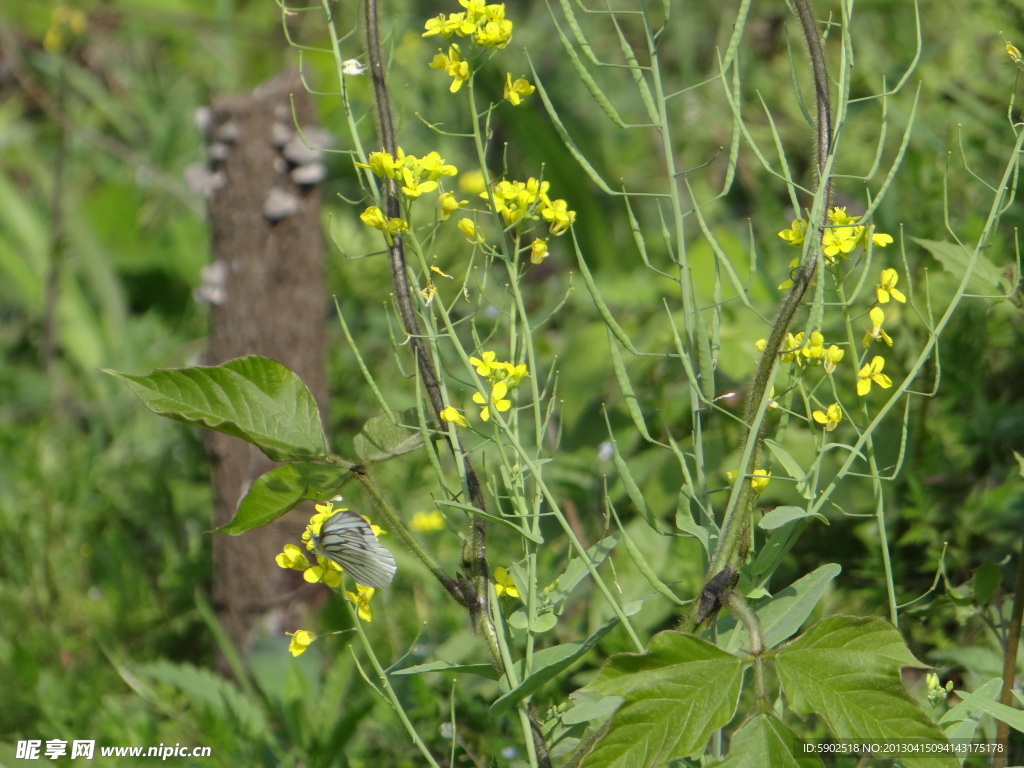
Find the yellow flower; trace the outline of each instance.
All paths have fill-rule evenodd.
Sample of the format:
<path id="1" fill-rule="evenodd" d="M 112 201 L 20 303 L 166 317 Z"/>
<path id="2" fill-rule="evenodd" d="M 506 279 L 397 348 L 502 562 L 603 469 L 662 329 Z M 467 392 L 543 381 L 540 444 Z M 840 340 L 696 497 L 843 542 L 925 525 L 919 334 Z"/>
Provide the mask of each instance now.
<path id="1" fill-rule="evenodd" d="M 455 197 L 453 193 L 445 192 L 440 195 L 438 200 L 441 211 L 440 214 L 440 220 L 445 221 L 458 209 L 467 205 L 469 200 L 458 201 Z"/>
<path id="2" fill-rule="evenodd" d="M 767 470 L 761 469 L 756 469 L 754 472 L 750 482 L 753 490 L 758 493 L 762 492 L 766 487 L 769 481 L 770 474 Z"/>
<path id="3" fill-rule="evenodd" d="M 504 48 L 510 40 L 513 29 L 512 21 L 499 18 L 495 18 L 478 27 L 474 40 L 477 45 L 486 48 Z"/>
<path id="4" fill-rule="evenodd" d="M 873 326 L 867 330 L 864 337 L 863 342 L 865 348 L 874 340 L 882 340 L 887 346 L 891 347 L 893 343 L 891 337 L 883 330 L 882 325 L 884 321 L 884 313 L 882 309 L 878 307 L 874 307 L 868 312 Z"/>
<path id="5" fill-rule="evenodd" d="M 874 246 L 884 247 L 893 242 L 892 236 L 882 233 L 873 233 L 871 236 L 871 240 Z"/>
<path id="6" fill-rule="evenodd" d="M 437 509 L 427 512 L 422 511 L 414 513 L 410 523 L 410 528 L 415 531 L 420 532 L 429 532 L 433 531 L 444 530 L 446 526 L 444 517 Z"/>
<path id="7" fill-rule="evenodd" d="M 568 210 L 566 201 L 562 199 L 558 199 L 553 201 L 549 201 L 548 205 L 541 207 L 540 212 L 543 219 L 550 223 L 549 230 L 550 234 L 556 236 L 563 234 L 575 220 L 576 215 L 575 211 Z"/>
<path id="8" fill-rule="evenodd" d="M 470 356 L 469 361 L 475 368 L 478 375 L 488 377 L 502 364 L 495 363 L 496 355 L 495 351 L 483 351 L 480 358 Z"/>
<path id="9" fill-rule="evenodd" d="M 806 223 L 802 218 L 792 220 L 790 229 L 786 229 L 779 232 L 778 236 L 794 247 L 801 247 L 805 237 Z"/>
<path id="10" fill-rule="evenodd" d="M 836 227 L 825 230 L 822 237 L 822 250 L 830 264 L 834 263 L 837 256 L 841 256 L 845 258 L 857 247 L 860 237 L 860 228 L 848 226 Z"/>
<path id="11" fill-rule="evenodd" d="M 1015 63 L 1021 63 L 1021 59 L 1022 59 L 1020 50 L 1008 42 L 1007 42 L 1005 46 L 1006 53 L 1011 59 Z"/>
<path id="12" fill-rule="evenodd" d="M 492 407 L 499 412 L 504 412 L 509 410 L 511 406 L 511 401 L 504 398 L 508 391 L 508 385 L 503 381 L 498 381 L 493 386 L 490 395 L 489 400 L 484 398 L 482 394 L 478 392 L 473 395 L 473 401 L 482 406 L 480 416 L 482 421 L 489 421 L 490 417 L 490 408 Z"/>
<path id="13" fill-rule="evenodd" d="M 803 332 L 795 335 L 791 333 L 787 333 L 787 338 L 783 345 L 783 349 L 780 352 L 780 360 L 784 363 L 789 363 L 795 360 L 798 364 L 802 364 L 803 360 L 798 354 L 803 344 Z"/>
<path id="14" fill-rule="evenodd" d="M 825 351 L 823 363 L 823 368 L 826 374 L 834 373 L 837 363 L 843 359 L 845 352 L 843 349 L 833 344 Z"/>
<path id="15" fill-rule="evenodd" d="M 497 567 L 494 574 L 496 595 L 500 596 L 506 594 L 514 598 L 520 598 L 520 594 L 510 573 L 504 567 Z"/>
<path id="16" fill-rule="evenodd" d="M 294 633 L 284 633 L 292 638 L 288 649 L 291 654 L 296 657 L 301 654 L 317 639 L 317 635 L 311 632 L 304 630 L 299 630 Z"/>
<path id="17" fill-rule="evenodd" d="M 842 419 L 843 416 L 842 411 L 837 402 L 829 405 L 826 411 L 816 410 L 812 412 L 812 417 L 815 422 L 823 425 L 826 431 L 833 431 Z"/>
<path id="18" fill-rule="evenodd" d="M 531 245 L 531 253 L 530 260 L 532 264 L 539 264 L 549 255 L 547 243 L 547 239 L 535 238 Z"/>
<path id="19" fill-rule="evenodd" d="M 460 46 L 454 43 L 449 46 L 447 54 L 437 53 L 429 64 L 431 68 L 444 70 L 447 75 L 454 79 L 450 87 L 451 94 L 459 91 L 464 83 L 468 81 L 470 76 L 469 63 L 462 58 Z"/>
<path id="20" fill-rule="evenodd" d="M 307 570 L 310 566 L 309 562 L 300 548 L 295 545 L 289 544 L 284 546 L 283 552 L 277 555 L 275 561 L 279 567 L 289 569 L 303 571 Z"/>
<path id="21" fill-rule="evenodd" d="M 823 345 L 823 335 L 817 331 L 812 331 L 808 342 L 801 350 L 801 354 L 810 362 L 815 364 L 821 361 L 825 353 Z"/>
<path id="22" fill-rule="evenodd" d="M 880 280 L 876 287 L 876 296 L 879 303 L 889 303 L 890 297 L 901 303 L 905 303 L 906 299 L 905 295 L 894 287 L 898 280 L 898 275 L 895 269 L 889 268 L 882 270 Z"/>
<path id="23" fill-rule="evenodd" d="M 469 423 L 465 417 L 454 408 L 451 406 L 447 406 L 438 414 L 441 420 L 449 423 L 453 423 L 457 426 L 465 428 L 469 427 Z"/>
<path id="24" fill-rule="evenodd" d="M 507 73 L 503 96 L 505 100 L 509 101 L 512 106 L 518 106 L 526 96 L 531 95 L 535 90 L 535 86 L 531 85 L 526 79 L 519 78 L 514 81 L 512 80 L 511 73 Z"/>
<path id="25" fill-rule="evenodd" d="M 884 359 L 880 356 L 874 356 L 870 363 L 864 365 L 858 373 L 858 381 L 856 387 L 859 396 L 864 396 L 870 391 L 872 383 L 876 383 L 882 388 L 888 388 L 892 386 L 892 382 L 890 378 L 881 372 L 884 367 Z"/>
<path id="26" fill-rule="evenodd" d="M 375 206 L 370 206 L 360 215 L 360 219 L 369 226 L 383 232 L 389 245 L 393 244 L 393 235 L 399 234 L 405 231 L 409 231 L 409 224 L 400 218 L 387 219 L 379 207 Z"/>
<path id="27" fill-rule="evenodd" d="M 502 380 L 511 388 L 518 386 L 522 379 L 528 375 L 527 367 L 525 363 L 515 365 L 506 362 L 502 364 L 504 371 Z"/>
<path id="28" fill-rule="evenodd" d="M 358 618 L 365 622 L 373 621 L 370 608 L 370 601 L 376 589 L 357 584 L 355 593 L 347 591 L 345 593 L 345 597 L 356 606 Z"/>
<path id="29" fill-rule="evenodd" d="M 472 219 L 466 218 L 461 218 L 457 225 L 458 229 L 472 242 L 483 242 L 484 240 L 483 235 L 477 232 L 475 223 Z"/>
<path id="30" fill-rule="evenodd" d="M 424 301 L 425 306 L 429 306 L 431 303 L 437 292 L 436 286 L 429 279 L 426 285 L 419 293 Z"/>

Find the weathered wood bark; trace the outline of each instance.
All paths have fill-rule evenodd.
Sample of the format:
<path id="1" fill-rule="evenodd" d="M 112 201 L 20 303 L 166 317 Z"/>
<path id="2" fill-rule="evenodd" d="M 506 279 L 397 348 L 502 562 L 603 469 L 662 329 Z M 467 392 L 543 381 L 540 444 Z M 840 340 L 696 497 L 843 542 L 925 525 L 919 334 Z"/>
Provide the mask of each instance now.
<path id="1" fill-rule="evenodd" d="M 308 150 L 294 128 L 291 98 L 304 136 L 313 147 L 324 135 L 313 127 L 314 109 L 295 72 L 268 81 L 247 95 L 216 98 L 206 124 L 210 162 L 208 177 L 214 263 L 205 271 L 204 297 L 213 305 L 207 362 L 212 365 L 245 355 L 260 354 L 285 364 L 302 378 L 323 410 L 326 400 L 324 353 L 326 296 L 323 281 L 319 182 L 324 176 L 318 153 Z M 293 543 L 307 518 L 294 513 L 269 526 L 237 537 L 214 534 L 214 599 L 220 618 L 233 641 L 244 650 L 259 633 L 279 633 L 296 628 L 301 602 L 293 598 L 303 582 L 293 572 L 278 568 L 273 559 L 286 543 Z M 258 450 L 236 438 L 210 432 L 206 445 L 212 462 L 216 527 L 228 522 L 252 481 L 275 465 Z"/>

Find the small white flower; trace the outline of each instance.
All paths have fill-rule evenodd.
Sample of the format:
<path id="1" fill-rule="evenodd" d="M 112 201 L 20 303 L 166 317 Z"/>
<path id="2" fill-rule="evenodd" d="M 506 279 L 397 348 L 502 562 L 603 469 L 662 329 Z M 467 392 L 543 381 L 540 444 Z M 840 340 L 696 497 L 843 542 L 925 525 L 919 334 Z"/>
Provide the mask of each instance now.
<path id="1" fill-rule="evenodd" d="M 361 64 L 358 60 L 350 59 L 343 62 L 343 74 L 348 75 L 361 75 L 365 72 L 367 68 Z"/>

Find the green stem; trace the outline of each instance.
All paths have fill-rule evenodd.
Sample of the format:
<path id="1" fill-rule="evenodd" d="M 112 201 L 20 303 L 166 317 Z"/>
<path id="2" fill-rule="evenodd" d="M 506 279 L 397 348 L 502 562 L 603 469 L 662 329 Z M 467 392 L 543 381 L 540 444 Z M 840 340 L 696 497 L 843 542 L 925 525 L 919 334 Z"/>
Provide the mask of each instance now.
<path id="1" fill-rule="evenodd" d="M 706 576 L 706 582 L 725 569 L 732 567 L 736 578 L 749 550 L 750 520 L 756 496 L 750 481 L 757 467 L 758 451 L 764 435 L 765 423 L 764 417 L 770 401 L 770 389 L 777 369 L 778 355 L 795 315 L 819 269 L 821 234 L 826 226 L 830 200 L 829 174 L 832 131 L 828 75 L 823 52 L 808 0 L 793 0 L 794 12 L 800 22 L 808 48 L 814 82 L 817 108 L 817 152 L 818 186 L 810 218 L 817 223 L 807 231 L 804 259 L 793 278 L 793 286 L 782 304 L 768 336 L 765 350 L 756 366 L 747 403 L 748 430 L 745 435 L 740 469 L 733 488 L 723 522 L 718 546 L 713 555 Z M 697 612 L 700 604 L 695 604 L 680 626 L 683 631 L 695 631 L 700 623 Z"/>
<path id="2" fill-rule="evenodd" d="M 344 601 L 348 609 L 354 627 L 366 652 L 371 665 L 382 682 L 382 694 L 389 702 L 419 751 L 425 758 L 432 768 L 440 768 L 427 747 L 423 742 L 414 726 L 409 719 L 392 687 L 385 671 L 376 657 L 373 646 L 366 636 L 362 626 L 362 620 L 358 618 L 357 611 L 346 598 Z"/>

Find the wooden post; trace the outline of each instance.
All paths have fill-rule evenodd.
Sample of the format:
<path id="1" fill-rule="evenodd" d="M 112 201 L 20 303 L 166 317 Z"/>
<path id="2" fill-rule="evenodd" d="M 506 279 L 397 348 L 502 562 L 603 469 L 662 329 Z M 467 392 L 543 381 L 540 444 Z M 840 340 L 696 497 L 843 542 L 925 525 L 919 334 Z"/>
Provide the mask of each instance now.
<path id="1" fill-rule="evenodd" d="M 200 119 L 208 140 L 209 165 L 199 176 L 210 199 L 213 263 L 204 270 L 204 284 L 196 294 L 212 305 L 207 363 L 218 364 L 244 355 L 259 354 L 284 363 L 302 378 L 323 410 L 326 402 L 326 379 L 323 360 L 327 304 L 323 279 L 319 183 L 325 175 L 319 152 L 308 149 L 295 128 L 292 105 L 303 135 L 312 147 L 325 145 L 325 134 L 314 127 L 314 107 L 295 72 L 273 78 L 246 95 L 218 97 Z M 302 601 L 294 599 L 303 582 L 296 572 L 280 569 L 273 560 L 285 543 L 294 543 L 308 517 L 293 513 L 266 527 L 237 537 L 214 533 L 213 594 L 219 617 L 234 642 L 245 651 L 255 635 L 297 630 Z M 215 527 L 228 523 L 252 481 L 275 465 L 258 450 L 239 439 L 211 432 L 206 442 L 212 465 Z"/>

